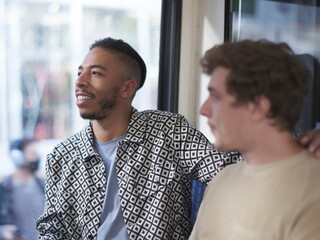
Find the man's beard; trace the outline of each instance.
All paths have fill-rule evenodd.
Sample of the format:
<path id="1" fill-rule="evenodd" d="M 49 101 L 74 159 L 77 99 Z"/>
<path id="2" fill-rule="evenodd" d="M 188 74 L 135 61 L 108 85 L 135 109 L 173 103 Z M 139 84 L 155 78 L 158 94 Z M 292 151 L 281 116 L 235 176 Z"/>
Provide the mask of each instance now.
<path id="1" fill-rule="evenodd" d="M 118 90 L 119 89 L 114 89 L 113 95 L 109 98 L 105 98 L 99 101 L 98 103 L 101 107 L 99 113 L 98 111 L 91 113 L 86 113 L 80 114 L 83 119 L 96 120 L 101 120 L 107 117 L 108 111 L 114 107 L 117 102 Z"/>

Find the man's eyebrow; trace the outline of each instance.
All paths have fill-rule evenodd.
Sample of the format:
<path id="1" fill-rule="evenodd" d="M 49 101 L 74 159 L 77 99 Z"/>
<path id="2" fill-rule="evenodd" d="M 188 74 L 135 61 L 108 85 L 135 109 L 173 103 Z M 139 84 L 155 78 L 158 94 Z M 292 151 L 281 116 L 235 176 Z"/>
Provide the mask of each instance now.
<path id="1" fill-rule="evenodd" d="M 97 68 L 101 69 L 105 71 L 107 70 L 104 66 L 100 65 L 90 65 L 89 67 L 90 69 Z M 83 70 L 83 68 L 81 64 L 78 68 L 78 70 Z"/>

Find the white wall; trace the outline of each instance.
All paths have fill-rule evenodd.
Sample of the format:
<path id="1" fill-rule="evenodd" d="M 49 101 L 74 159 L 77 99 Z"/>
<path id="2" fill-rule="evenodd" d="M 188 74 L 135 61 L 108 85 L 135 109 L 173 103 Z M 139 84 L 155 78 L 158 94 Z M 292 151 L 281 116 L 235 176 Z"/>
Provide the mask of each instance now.
<path id="1" fill-rule="evenodd" d="M 190 123 L 200 129 L 211 141 L 215 141 L 207 125 L 207 121 L 205 117 L 200 117 L 199 110 L 200 106 L 208 95 L 207 90 L 207 85 L 209 81 L 209 77 L 201 73 L 201 68 L 199 62 L 205 51 L 215 45 L 223 42 L 224 38 L 224 0 L 188 0 L 183 2 L 182 28 L 181 41 L 180 79 L 179 86 L 179 101 L 178 112 L 186 116 Z"/>

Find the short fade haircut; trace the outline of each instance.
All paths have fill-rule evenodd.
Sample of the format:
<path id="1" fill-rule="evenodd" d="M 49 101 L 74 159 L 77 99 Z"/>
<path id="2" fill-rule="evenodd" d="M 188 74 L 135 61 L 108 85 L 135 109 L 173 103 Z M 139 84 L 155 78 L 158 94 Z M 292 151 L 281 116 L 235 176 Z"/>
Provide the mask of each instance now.
<path id="1" fill-rule="evenodd" d="M 274 124 L 278 126 L 281 130 L 286 130 L 292 132 L 299 117 L 307 91 L 307 81 L 309 72 L 298 60 L 291 48 L 285 43 L 273 43 L 266 40 L 253 41 L 248 40 L 237 42 L 229 42 L 215 46 L 207 51 L 201 61 L 203 72 L 210 75 L 215 68 L 220 66 L 229 69 L 230 72 L 226 80 L 226 88 L 227 92 L 235 97 L 238 105 L 245 104 L 249 102 L 255 102 L 258 96 L 263 95 L 267 97 L 271 103 L 271 107 L 267 117 L 275 120 Z"/>
<path id="2" fill-rule="evenodd" d="M 116 39 L 109 37 L 95 41 L 90 47 L 90 51 L 94 48 L 99 47 L 119 55 L 121 61 L 122 61 L 129 66 L 130 66 L 133 72 L 133 76 L 137 82 L 138 88 L 136 89 L 140 89 L 143 85 L 145 81 L 146 75 L 146 67 L 145 63 L 139 54 L 127 43 L 120 39 Z M 138 77 L 134 77 L 135 75 L 140 76 Z"/>

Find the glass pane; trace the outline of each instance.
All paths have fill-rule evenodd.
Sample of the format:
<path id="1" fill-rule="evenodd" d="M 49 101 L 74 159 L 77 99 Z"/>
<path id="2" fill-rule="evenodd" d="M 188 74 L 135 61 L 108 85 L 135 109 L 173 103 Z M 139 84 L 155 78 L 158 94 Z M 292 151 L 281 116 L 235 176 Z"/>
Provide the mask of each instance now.
<path id="1" fill-rule="evenodd" d="M 135 48 L 141 55 L 146 63 L 148 71 L 145 85 L 136 95 L 133 106 L 140 110 L 157 108 L 157 97 L 161 4 L 161 0 L 141 0 L 137 1 L 125 0 L 113 1 L 109 0 L 99 1 L 86 0 L 80 1 L 22 0 L 0 0 L 0 81 L 2 86 L 1 90 L 0 129 L 1 134 L 0 143 L 0 153 L 3 157 L 0 178 L 6 175 L 14 169 L 9 158 L 9 145 L 12 140 L 22 137 L 33 137 L 37 139 L 42 158 L 47 154 L 58 141 L 71 135 L 82 128 L 86 121 L 82 120 L 75 105 L 74 85 L 77 75 L 77 70 L 92 43 L 98 39 L 109 36 L 123 39 Z"/>
<path id="2" fill-rule="evenodd" d="M 287 42 L 297 54 L 302 53 L 310 53 L 318 59 L 320 59 L 320 31 L 319 27 L 320 23 L 320 8 L 317 4 L 317 0 L 311 1 L 298 1 L 300 0 L 293 1 L 250 0 L 234 0 L 232 5 L 233 7 L 233 11 L 231 31 L 232 41 L 236 41 L 246 39 L 265 39 L 276 42 Z"/>
<path id="3" fill-rule="evenodd" d="M 320 79 L 316 79 L 317 73 L 316 67 L 320 65 L 320 6 L 319 1 L 313 0 L 301 1 L 297 0 L 285 1 L 257 0 L 232 0 L 232 19 L 230 29 L 231 41 L 237 41 L 245 39 L 251 39 L 255 40 L 262 39 L 266 39 L 275 42 L 287 42 L 298 56 L 299 60 L 307 66 L 311 73 L 313 80 L 309 82 L 309 91 L 307 96 L 301 113 L 301 117 L 298 122 L 296 131 L 301 132 L 315 127 L 320 129 L 319 115 L 320 100 L 311 100 L 319 97 L 320 91 L 316 83 Z"/>

